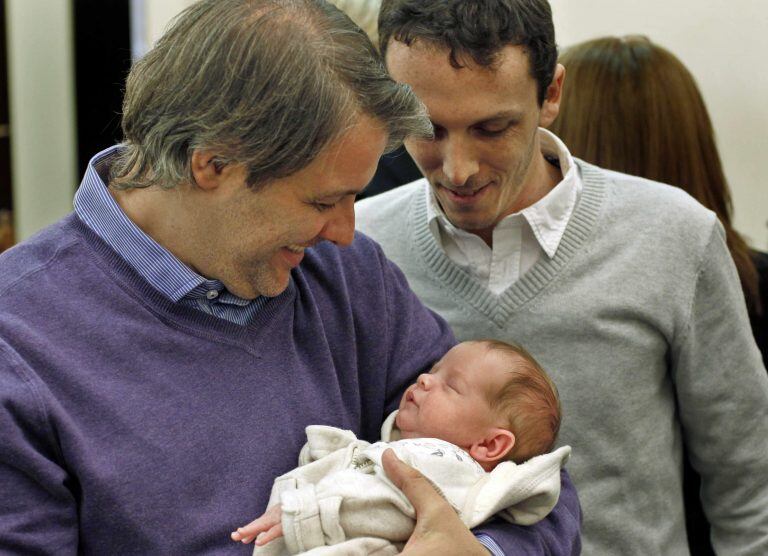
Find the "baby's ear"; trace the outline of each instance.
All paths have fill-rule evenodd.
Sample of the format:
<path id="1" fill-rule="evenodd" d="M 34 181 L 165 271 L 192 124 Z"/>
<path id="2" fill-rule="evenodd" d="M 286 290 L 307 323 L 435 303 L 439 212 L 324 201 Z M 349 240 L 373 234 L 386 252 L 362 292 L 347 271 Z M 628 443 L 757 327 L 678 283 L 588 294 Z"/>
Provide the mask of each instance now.
<path id="1" fill-rule="evenodd" d="M 515 438 L 514 434 L 507 430 L 500 428 L 493 428 L 488 431 L 485 438 L 471 446 L 469 452 L 472 457 L 481 464 L 491 464 L 497 462 L 505 457 L 515 444 Z"/>

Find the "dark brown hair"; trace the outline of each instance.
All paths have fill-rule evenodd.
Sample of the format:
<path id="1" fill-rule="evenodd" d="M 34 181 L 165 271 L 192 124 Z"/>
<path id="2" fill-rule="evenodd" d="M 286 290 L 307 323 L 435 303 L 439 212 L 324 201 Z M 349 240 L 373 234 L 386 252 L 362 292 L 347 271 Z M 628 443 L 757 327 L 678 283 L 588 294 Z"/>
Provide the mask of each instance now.
<path id="1" fill-rule="evenodd" d="M 532 355 L 520 346 L 496 340 L 478 340 L 490 350 L 510 359 L 506 372 L 506 381 L 502 388 L 486 393 L 492 410 L 503 415 L 507 422 L 505 428 L 515 435 L 515 444 L 505 458 L 520 464 L 533 457 L 551 451 L 559 433 L 561 418 L 561 408 L 557 389 L 545 371 Z"/>
<path id="2" fill-rule="evenodd" d="M 459 59 L 467 56 L 480 66 L 492 67 L 500 50 L 507 45 L 524 46 L 529 58 L 531 75 L 536 79 L 539 105 L 543 103 L 547 89 L 552 81 L 557 61 L 557 51 L 550 3 L 544 0 L 382 0 L 378 23 L 380 51 L 384 57 L 391 38 L 410 46 L 414 40 L 422 40 L 432 44 L 447 47 L 450 51 L 450 63 L 457 68 L 463 67 Z"/>
<path id="3" fill-rule="evenodd" d="M 567 77 L 558 117 L 549 128 L 567 144 L 573 155 L 602 167 L 674 185 L 686 191 L 703 205 L 716 213 L 725 228 L 727 244 L 738 271 L 748 308 L 752 314 L 763 314 L 757 274 L 747 242 L 733 229 L 731 196 L 722 168 L 708 111 L 693 77 L 680 60 L 668 51 L 642 36 L 628 36 L 622 38 L 608 37 L 587 41 L 569 48 L 561 55 L 560 62 L 566 67 Z"/>

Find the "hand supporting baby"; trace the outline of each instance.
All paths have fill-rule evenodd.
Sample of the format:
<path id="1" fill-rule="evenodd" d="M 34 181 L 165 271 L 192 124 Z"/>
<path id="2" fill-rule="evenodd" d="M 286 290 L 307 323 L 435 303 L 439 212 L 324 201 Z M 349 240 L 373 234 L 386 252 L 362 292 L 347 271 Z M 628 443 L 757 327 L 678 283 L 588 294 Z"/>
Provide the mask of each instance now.
<path id="1" fill-rule="evenodd" d="M 471 556 L 487 556 L 488 551 L 463 524 L 455 511 L 420 472 L 399 460 L 392 448 L 383 453 L 382 463 L 386 473 L 396 487 L 402 491 L 412 504 L 416 513 L 416 526 L 402 553 L 411 556 L 429 556 L 433 554 Z M 282 524 L 282 505 L 276 504 L 255 520 L 231 533 L 232 540 L 247 544 L 255 541 L 257 546 L 262 546 L 283 535 Z"/>
<path id="2" fill-rule="evenodd" d="M 231 533 L 231 540 L 238 541 L 247 544 L 255 541 L 256 546 L 262 546 L 275 539 L 283 536 L 282 521 L 281 522 L 282 509 L 280 504 L 276 504 L 267 510 L 263 515 L 246 525 Z"/>

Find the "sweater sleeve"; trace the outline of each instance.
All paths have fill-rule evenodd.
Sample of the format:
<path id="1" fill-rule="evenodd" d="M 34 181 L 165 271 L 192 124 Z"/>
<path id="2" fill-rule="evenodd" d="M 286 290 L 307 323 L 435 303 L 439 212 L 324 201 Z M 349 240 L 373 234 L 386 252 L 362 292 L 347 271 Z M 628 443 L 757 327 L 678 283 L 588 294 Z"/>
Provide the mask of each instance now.
<path id="1" fill-rule="evenodd" d="M 684 436 L 692 464 L 702 477 L 701 497 L 705 512 L 712 526 L 713 545 L 719 554 L 768 554 L 768 378 L 750 330 L 744 299 L 737 274 L 725 242 L 722 227 L 716 222 L 701 259 L 685 328 L 672 347 L 672 377 L 675 384 Z"/>
<path id="2" fill-rule="evenodd" d="M 527 526 L 517 525 L 498 519 L 486 523 L 472 530 L 478 538 L 494 555 L 500 551 L 507 556 L 539 555 L 566 556 L 581 554 L 581 510 L 576 491 L 566 470 L 561 470 L 561 493 L 557 504 L 546 518 L 533 525 Z"/>
<path id="3" fill-rule="evenodd" d="M 25 365 L 5 343 L 0 340 L 0 494 L 0 554 L 76 554 L 78 550 L 78 533 L 76 501 L 70 488 L 67 471 L 60 462 L 54 432 L 50 427 L 42 397 L 35 387 Z"/>

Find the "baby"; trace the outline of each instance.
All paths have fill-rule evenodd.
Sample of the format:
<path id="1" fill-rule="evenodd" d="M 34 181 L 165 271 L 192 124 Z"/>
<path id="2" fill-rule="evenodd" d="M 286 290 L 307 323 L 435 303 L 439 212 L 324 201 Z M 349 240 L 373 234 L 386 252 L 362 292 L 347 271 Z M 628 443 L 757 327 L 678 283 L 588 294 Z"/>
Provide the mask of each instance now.
<path id="1" fill-rule="evenodd" d="M 414 513 L 411 505 L 398 489 L 391 484 L 381 468 L 381 457 L 385 449 L 392 447 L 400 459 L 420 470 L 455 508 L 466 525 L 472 528 L 495 514 L 515 523 L 532 524 L 547 515 L 559 497 L 560 469 L 571 451 L 567 446 L 550 454 L 560 426 L 560 405 L 556 388 L 535 359 L 522 348 L 494 340 L 459 343 L 405 391 L 398 410 L 388 417 L 382 428 L 382 441 L 372 444 L 357 439 L 351 432 L 324 426 L 307 427 L 308 444 L 301 451 L 299 467 L 276 480 L 266 514 L 230 534 L 233 540 L 248 543 L 256 540 L 255 554 L 294 554 L 317 548 L 317 553 L 330 554 L 321 546 L 337 545 L 339 554 L 396 553 L 412 532 Z"/>

